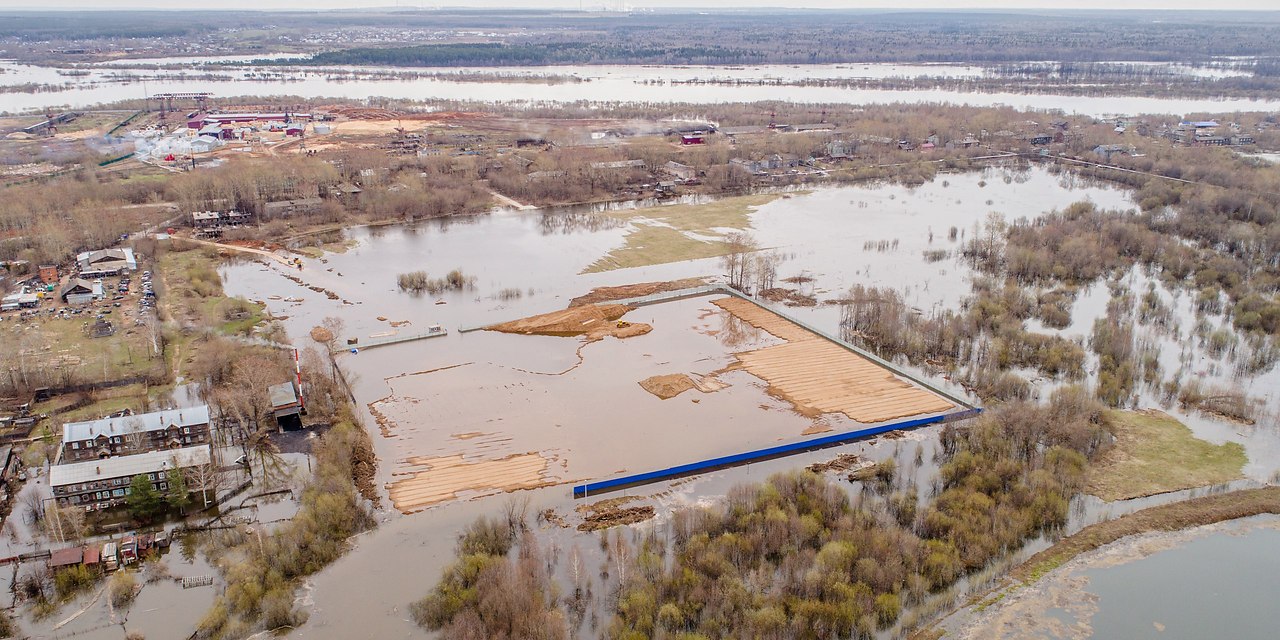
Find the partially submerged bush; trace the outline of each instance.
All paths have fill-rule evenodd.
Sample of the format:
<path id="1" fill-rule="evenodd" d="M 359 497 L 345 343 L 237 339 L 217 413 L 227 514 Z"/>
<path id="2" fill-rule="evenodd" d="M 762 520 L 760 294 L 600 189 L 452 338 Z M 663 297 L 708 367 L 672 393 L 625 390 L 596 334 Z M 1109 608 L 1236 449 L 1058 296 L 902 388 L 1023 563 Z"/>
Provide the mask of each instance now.
<path id="1" fill-rule="evenodd" d="M 113 607 L 120 609 L 127 607 L 133 601 L 138 589 L 137 581 L 132 571 L 120 570 L 112 576 L 109 582 L 109 597 Z"/>
<path id="2" fill-rule="evenodd" d="M 399 289 L 416 293 L 423 292 L 434 295 L 447 291 L 459 291 L 474 288 L 475 278 L 465 274 L 459 269 L 454 269 L 441 278 L 430 278 L 426 271 L 417 271 L 401 274 L 397 278 Z"/>

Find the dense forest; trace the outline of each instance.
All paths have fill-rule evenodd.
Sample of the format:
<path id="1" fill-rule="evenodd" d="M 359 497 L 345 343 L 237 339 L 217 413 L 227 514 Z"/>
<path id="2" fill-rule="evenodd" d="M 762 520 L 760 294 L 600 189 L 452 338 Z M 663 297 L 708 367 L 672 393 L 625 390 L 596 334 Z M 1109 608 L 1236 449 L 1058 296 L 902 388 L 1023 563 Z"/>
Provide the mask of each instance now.
<path id="1" fill-rule="evenodd" d="M 1016 63 L 1030 61 L 1159 61 L 1204 62 L 1223 56 L 1273 57 L 1280 24 L 1274 14 L 1255 12 L 1127 12 L 1045 11 L 1020 13 L 778 10 L 701 12 L 683 10 L 620 13 L 452 10 L 423 11 L 291 12 L 245 14 L 241 12 L 86 12 L 66 13 L 11 12 L 0 17 L 0 40 L 18 44 L 59 43 L 112 48 L 114 38 L 159 39 L 199 36 L 204 43 L 248 51 L 265 47 L 335 51 L 322 59 L 326 64 L 467 65 L 577 63 L 688 63 L 692 64 L 895 62 Z M 391 52 L 376 54 L 368 49 L 385 47 Z"/>

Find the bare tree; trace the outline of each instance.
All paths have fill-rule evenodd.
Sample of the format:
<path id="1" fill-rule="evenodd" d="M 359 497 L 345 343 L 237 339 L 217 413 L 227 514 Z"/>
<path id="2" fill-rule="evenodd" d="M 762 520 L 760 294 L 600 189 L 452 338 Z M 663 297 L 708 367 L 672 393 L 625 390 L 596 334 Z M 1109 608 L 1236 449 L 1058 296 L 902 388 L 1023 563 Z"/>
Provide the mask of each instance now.
<path id="1" fill-rule="evenodd" d="M 745 291 L 755 264 L 750 258 L 750 254 L 758 250 L 759 246 L 755 239 L 745 232 L 733 232 L 725 236 L 725 242 L 727 249 L 727 253 L 721 257 L 721 264 L 726 271 L 729 286 Z"/>
<path id="2" fill-rule="evenodd" d="M 201 493 L 203 504 L 206 508 L 212 504 L 210 493 L 215 500 L 222 485 L 222 476 L 215 464 L 211 462 L 185 468 L 185 475 L 190 491 Z"/>

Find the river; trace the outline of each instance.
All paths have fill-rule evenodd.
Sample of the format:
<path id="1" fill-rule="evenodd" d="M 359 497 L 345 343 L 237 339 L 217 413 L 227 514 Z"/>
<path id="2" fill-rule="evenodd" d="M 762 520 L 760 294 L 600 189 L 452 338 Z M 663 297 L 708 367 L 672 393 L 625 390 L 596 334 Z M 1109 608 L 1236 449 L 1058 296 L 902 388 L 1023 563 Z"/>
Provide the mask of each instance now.
<path id="1" fill-rule="evenodd" d="M 1280 99 L 1258 100 L 1043 95 L 1008 92 L 985 93 L 943 89 L 919 90 L 852 89 L 836 87 L 770 85 L 769 80 L 842 79 L 908 77 L 965 78 L 987 74 L 982 68 L 962 65 L 904 65 L 884 63 L 844 65 L 769 65 L 737 67 L 665 66 L 580 66 L 481 68 L 477 69 L 348 67 L 329 69 L 281 66 L 200 65 L 186 71 L 129 69 L 96 65 L 62 68 L 43 67 L 0 61 L 0 88 L 25 84 L 56 85 L 54 90 L 31 93 L 0 93 L 0 112 L 16 113 L 65 108 L 83 108 L 165 92 L 211 92 L 221 96 L 296 96 L 312 102 L 330 98 L 366 99 L 371 97 L 415 101 L 446 100 L 525 104 L 574 103 L 673 103 L 706 104 L 781 101 L 812 104 L 945 103 L 974 106 L 1004 105 L 1020 109 L 1051 110 L 1097 116 L 1152 113 L 1181 114 L 1273 110 L 1280 106 Z M 123 61 L 115 64 L 184 65 L 196 62 L 191 58 Z M 534 77 L 516 83 L 500 76 L 572 76 L 585 81 L 552 83 Z M 696 84 L 692 81 L 713 80 L 767 84 Z M 465 81 L 447 77 L 459 73 L 480 74 Z M 429 77 L 395 78 L 393 74 L 433 74 Z"/>
<path id="2" fill-rule="evenodd" d="M 955 635 L 966 640 L 1071 640 L 1088 638 L 1163 639 L 1192 640 L 1211 638 L 1258 640 L 1275 637 L 1280 621 L 1280 611 L 1273 607 L 1274 594 L 1280 591 L 1280 556 L 1273 551 L 1280 542 L 1280 517 L 1261 516 L 1174 532 L 1155 532 L 1126 538 L 1075 558 L 1029 585 L 1012 591 Z"/>

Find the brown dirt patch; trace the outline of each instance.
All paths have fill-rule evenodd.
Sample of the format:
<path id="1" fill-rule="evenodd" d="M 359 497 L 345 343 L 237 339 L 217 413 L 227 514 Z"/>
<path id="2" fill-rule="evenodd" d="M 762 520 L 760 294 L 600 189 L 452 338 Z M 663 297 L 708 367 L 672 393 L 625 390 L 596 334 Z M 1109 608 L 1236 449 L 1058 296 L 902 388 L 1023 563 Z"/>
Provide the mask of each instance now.
<path id="1" fill-rule="evenodd" d="M 594 288 L 587 294 L 571 300 L 569 307 L 574 307 L 613 301 L 702 286 L 706 284 L 706 280 L 702 278 L 688 278 L 673 281 L 640 283 L 629 285 L 602 287 Z"/>
<path id="2" fill-rule="evenodd" d="M 816 421 L 801 432 L 801 435 L 813 435 L 830 432 L 834 430 L 832 426 L 822 421 Z"/>
<path id="3" fill-rule="evenodd" d="M 485 330 L 530 335 L 566 336 L 585 336 L 590 342 L 609 336 L 624 338 L 646 334 L 653 329 L 650 325 L 642 323 L 631 323 L 619 320 L 632 309 L 624 305 L 608 304 L 604 305 L 585 305 L 548 313 L 490 326 Z"/>
<path id="4" fill-rule="evenodd" d="M 688 375 L 682 374 L 667 374 L 648 378 L 639 382 L 640 386 L 650 393 L 664 400 L 675 397 L 688 390 L 698 387 Z"/>
<path id="5" fill-rule="evenodd" d="M 408 464 L 420 468 L 406 473 L 409 477 L 390 483 L 387 488 L 394 507 L 404 513 L 411 513 L 433 505 L 458 498 L 462 494 L 488 495 L 554 485 L 558 481 L 549 475 L 552 460 L 535 451 L 521 454 L 514 454 L 498 459 L 467 461 L 462 454 L 439 457 L 414 457 L 407 460 Z"/>

